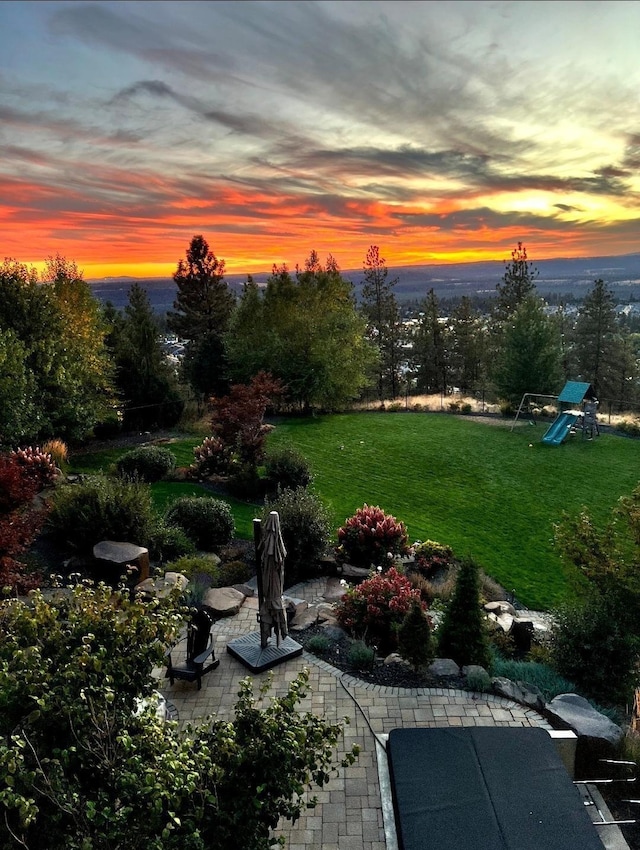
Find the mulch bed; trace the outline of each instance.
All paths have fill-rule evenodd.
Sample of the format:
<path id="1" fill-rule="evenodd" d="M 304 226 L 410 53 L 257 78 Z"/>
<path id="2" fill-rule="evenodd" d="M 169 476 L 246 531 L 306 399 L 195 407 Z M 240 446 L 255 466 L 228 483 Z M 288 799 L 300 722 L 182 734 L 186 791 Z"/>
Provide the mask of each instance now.
<path id="1" fill-rule="evenodd" d="M 308 651 L 345 673 L 366 682 L 388 687 L 409 688 L 464 688 L 465 680 L 462 676 L 437 677 L 426 672 L 422 673 L 416 672 L 403 663 L 384 664 L 383 658 L 376 658 L 373 666 L 364 668 L 355 666 L 349 663 L 348 656 L 353 640 L 343 633 L 338 636 L 337 631 L 331 637 L 328 649 L 323 653 Z M 324 627 L 315 625 L 299 632 L 294 632 L 290 635 L 306 649 L 312 638 L 320 635 L 326 637 L 328 632 Z"/>

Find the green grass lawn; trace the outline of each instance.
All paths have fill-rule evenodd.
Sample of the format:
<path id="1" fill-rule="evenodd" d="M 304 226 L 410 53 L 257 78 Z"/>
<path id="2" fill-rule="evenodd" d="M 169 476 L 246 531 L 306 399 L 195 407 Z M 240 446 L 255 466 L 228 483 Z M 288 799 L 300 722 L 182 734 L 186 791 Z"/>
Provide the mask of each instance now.
<path id="1" fill-rule="evenodd" d="M 309 419 L 289 419 L 278 424 L 268 444 L 293 443 L 310 461 L 315 478 L 314 487 L 329 509 L 335 529 L 364 502 L 379 506 L 406 523 L 411 542 L 431 538 L 452 546 L 458 556 L 471 556 L 491 575 L 529 607 L 548 608 L 562 601 L 571 592 L 553 543 L 553 524 L 561 519 L 563 511 L 574 513 L 585 505 L 597 521 L 603 521 L 619 497 L 630 493 L 639 482 L 640 442 L 607 434 L 587 442 L 576 436 L 557 448 L 541 444 L 541 438 L 547 425 L 528 426 L 527 422 L 510 431 L 510 422 L 498 421 L 494 424 L 442 414 L 402 413 L 359 413 Z M 189 483 L 161 482 L 152 486 L 154 501 L 160 512 L 178 495 L 209 495 L 203 487 Z M 71 459 L 73 472 L 106 471 L 125 450 L 116 449 Z M 250 538 L 256 507 L 229 498 L 239 537 Z M 177 440 L 169 445 L 182 467 L 190 464 L 201 436 Z"/>
<path id="2" fill-rule="evenodd" d="M 291 442 L 309 459 L 315 478 L 315 488 L 329 509 L 336 528 L 364 502 L 377 505 L 406 523 L 411 541 L 430 538 L 452 546 L 458 556 L 470 555 L 488 572 L 529 607 L 549 608 L 563 600 L 570 591 L 553 543 L 553 526 L 565 511 L 573 513 L 585 505 L 597 520 L 603 520 L 620 495 L 629 494 L 639 481 L 640 442 L 605 434 L 590 442 L 577 437 L 556 448 L 540 443 L 547 425 L 519 425 L 510 433 L 510 423 L 493 424 L 446 415 L 406 413 L 368 413 L 285 421 L 269 437 L 271 443 Z"/>

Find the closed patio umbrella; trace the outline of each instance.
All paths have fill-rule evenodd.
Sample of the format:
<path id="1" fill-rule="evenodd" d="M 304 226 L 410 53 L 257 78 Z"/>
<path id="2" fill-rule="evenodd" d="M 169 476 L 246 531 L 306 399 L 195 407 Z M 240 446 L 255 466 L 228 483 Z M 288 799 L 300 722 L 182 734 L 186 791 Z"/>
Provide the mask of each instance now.
<path id="1" fill-rule="evenodd" d="M 281 533 L 279 515 L 276 511 L 271 511 L 263 526 L 259 545 L 261 581 L 259 585 L 259 615 L 261 647 L 265 648 L 273 631 L 276 637 L 276 646 L 280 646 L 280 640 L 286 637 L 288 633 L 286 614 L 282 598 L 284 586 L 284 563 L 286 552 Z"/>

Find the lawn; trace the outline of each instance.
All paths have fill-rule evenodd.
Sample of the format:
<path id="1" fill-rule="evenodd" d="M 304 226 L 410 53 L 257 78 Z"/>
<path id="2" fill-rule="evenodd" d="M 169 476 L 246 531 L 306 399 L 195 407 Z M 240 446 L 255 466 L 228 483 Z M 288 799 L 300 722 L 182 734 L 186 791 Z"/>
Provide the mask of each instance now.
<path id="1" fill-rule="evenodd" d="M 289 443 L 298 447 L 311 463 L 315 489 L 329 509 L 335 529 L 363 503 L 376 504 L 406 523 L 411 542 L 431 538 L 452 546 L 458 556 L 470 556 L 530 608 L 550 608 L 569 595 L 569 585 L 553 543 L 553 524 L 561 519 L 563 511 L 574 513 L 585 505 L 597 521 L 603 521 L 618 498 L 631 492 L 639 481 L 640 442 L 605 433 L 591 442 L 576 437 L 556 448 L 540 443 L 546 426 L 523 424 L 510 431 L 510 422 L 496 420 L 493 425 L 479 419 L 410 412 L 406 413 L 361 413 L 281 421 L 269 437 L 269 445 Z M 152 486 L 154 501 L 160 512 L 177 495 L 211 495 L 198 484 L 161 482 Z M 125 450 L 117 449 L 71 459 L 72 471 L 107 470 Z M 250 538 L 256 507 L 229 498 L 239 537 Z M 169 444 L 180 465 L 189 465 L 200 436 Z"/>
<path id="2" fill-rule="evenodd" d="M 406 523 L 411 542 L 430 538 L 452 546 L 458 556 L 470 556 L 529 607 L 548 608 L 562 601 L 571 591 L 553 544 L 553 525 L 565 512 L 574 513 L 585 505 L 597 520 L 603 520 L 619 497 L 631 492 L 639 481 L 640 442 L 605 433 L 591 442 L 576 437 L 556 448 L 540 443 L 546 425 L 518 425 L 511 433 L 510 423 L 494 424 L 442 414 L 402 413 L 367 413 L 285 421 L 269 436 L 270 443 L 293 443 L 307 456 L 315 476 L 315 488 L 329 509 L 336 528 L 364 502 L 377 505 Z"/>

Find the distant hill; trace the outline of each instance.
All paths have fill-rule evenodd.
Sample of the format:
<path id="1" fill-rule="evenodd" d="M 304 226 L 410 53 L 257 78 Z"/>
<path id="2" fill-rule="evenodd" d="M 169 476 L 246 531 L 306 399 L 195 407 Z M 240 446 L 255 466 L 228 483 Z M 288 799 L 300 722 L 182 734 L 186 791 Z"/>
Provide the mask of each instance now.
<path id="1" fill-rule="evenodd" d="M 540 295 L 570 295 L 581 300 L 597 278 L 602 278 L 616 294 L 621 302 L 640 300 L 640 252 L 626 255 L 584 258 L 568 258 L 532 261 L 540 273 L 535 282 Z M 399 302 L 421 300 L 432 287 L 439 298 L 478 294 L 487 295 L 494 293 L 497 285 L 503 278 L 505 263 L 496 261 L 395 267 L 389 267 L 389 277 L 399 279 L 394 291 Z M 169 278 L 147 278 L 119 277 L 88 281 L 95 296 L 103 303 L 109 301 L 119 310 L 127 304 L 129 288 L 135 280 L 146 290 L 155 312 L 164 313 L 172 308 L 176 292 L 173 280 Z M 353 282 L 358 295 L 363 281 L 363 269 L 343 270 L 344 276 Z M 226 275 L 232 289 L 239 294 L 247 275 Z M 268 273 L 252 275 L 259 286 L 266 283 Z"/>

